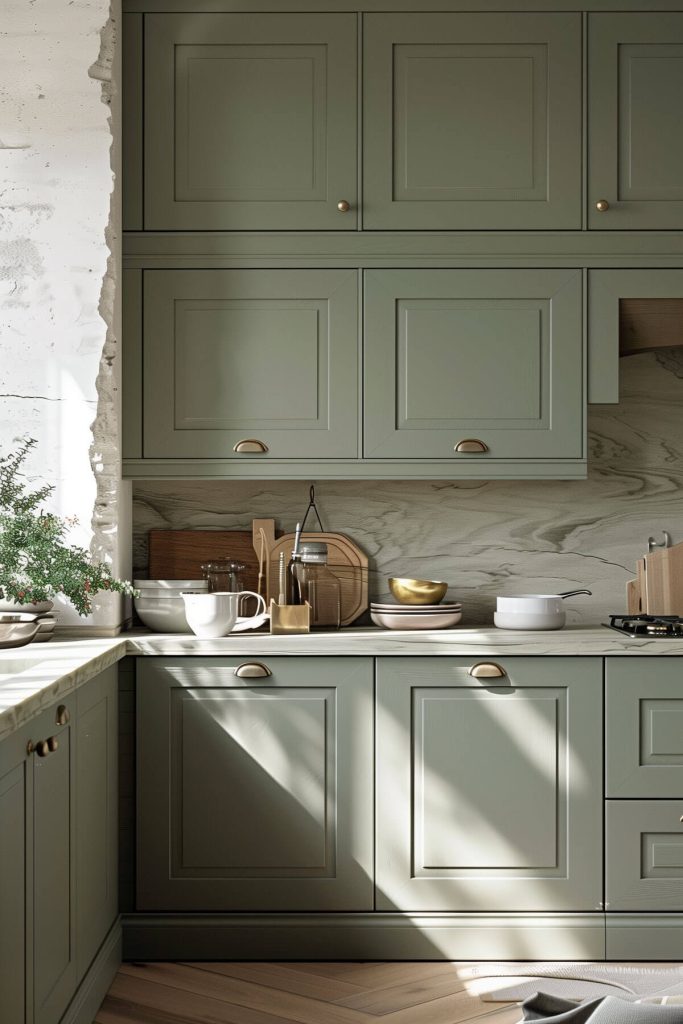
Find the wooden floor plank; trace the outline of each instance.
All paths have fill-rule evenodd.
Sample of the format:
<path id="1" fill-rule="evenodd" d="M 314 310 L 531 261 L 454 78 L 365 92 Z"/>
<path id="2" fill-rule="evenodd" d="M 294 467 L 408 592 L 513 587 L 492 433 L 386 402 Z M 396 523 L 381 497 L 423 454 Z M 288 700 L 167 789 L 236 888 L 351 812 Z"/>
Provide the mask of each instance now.
<path id="1" fill-rule="evenodd" d="M 303 996 L 332 1002 L 361 995 L 363 990 L 359 986 L 337 978 L 331 978 L 298 970 L 297 964 L 231 962 L 221 964 L 221 973 L 227 976 Z M 187 962 L 186 966 L 201 966 L 208 969 L 211 964 L 205 963 L 199 965 Z"/>
<path id="2" fill-rule="evenodd" d="M 408 971 L 408 980 L 402 984 L 380 989 L 374 989 L 361 994 L 356 994 L 337 1001 L 343 1005 L 377 1015 L 385 1015 L 407 1007 L 430 1002 L 443 996 L 450 995 L 465 991 L 465 983 L 453 970 L 450 974 L 441 974 L 413 980 Z"/>

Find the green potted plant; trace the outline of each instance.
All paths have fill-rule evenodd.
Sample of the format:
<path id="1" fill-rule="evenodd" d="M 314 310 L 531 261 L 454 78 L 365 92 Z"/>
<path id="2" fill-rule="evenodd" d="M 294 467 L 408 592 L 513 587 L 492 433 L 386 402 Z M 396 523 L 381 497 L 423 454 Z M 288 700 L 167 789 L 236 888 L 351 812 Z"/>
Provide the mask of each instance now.
<path id="1" fill-rule="evenodd" d="M 26 611 L 47 611 L 55 597 L 61 595 L 67 598 L 80 615 L 85 616 L 92 610 L 92 597 L 100 591 L 110 591 L 136 596 L 132 583 L 114 578 L 107 564 L 94 561 L 85 549 L 66 543 L 68 533 L 78 520 L 74 518 L 63 518 L 43 510 L 42 506 L 54 489 L 50 484 L 31 491 L 22 475 L 22 467 L 37 442 L 32 438 L 25 438 L 16 451 L 0 456 L 0 610 L 20 606 Z"/>

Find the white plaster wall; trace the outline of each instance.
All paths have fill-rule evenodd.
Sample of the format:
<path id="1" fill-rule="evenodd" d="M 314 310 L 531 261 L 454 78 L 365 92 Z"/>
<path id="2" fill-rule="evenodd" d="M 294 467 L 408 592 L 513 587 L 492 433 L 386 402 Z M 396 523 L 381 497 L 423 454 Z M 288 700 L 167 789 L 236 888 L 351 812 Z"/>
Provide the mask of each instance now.
<path id="1" fill-rule="evenodd" d="M 121 19 L 115 8 L 110 18 L 109 0 L 4 0 L 0 20 L 0 448 L 6 450 L 17 436 L 28 433 L 40 443 L 30 467 L 35 478 L 56 484 L 52 510 L 80 518 L 72 539 L 112 563 L 115 573 L 129 572 L 125 524 L 130 496 L 119 480 L 119 428 L 118 347 L 120 320 L 117 281 L 120 277 L 118 192 L 114 190 L 118 145 L 112 155 L 109 101 L 113 101 L 118 136 L 116 32 Z M 111 626 L 121 617 L 117 601 L 98 605 L 91 622 Z M 80 621 L 69 606 L 59 609 L 64 624 Z"/>

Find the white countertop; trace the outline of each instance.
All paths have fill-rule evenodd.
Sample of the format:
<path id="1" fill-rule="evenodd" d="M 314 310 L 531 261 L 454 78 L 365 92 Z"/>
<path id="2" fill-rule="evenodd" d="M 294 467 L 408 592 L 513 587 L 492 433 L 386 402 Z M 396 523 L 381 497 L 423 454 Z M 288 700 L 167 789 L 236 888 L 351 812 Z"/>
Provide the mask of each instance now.
<path id="1" fill-rule="evenodd" d="M 338 632 L 283 636 L 264 634 L 237 634 L 217 640 L 202 640 L 190 635 L 164 634 L 136 631 L 113 638 L 92 638 L 73 640 L 53 640 L 47 643 L 0 651 L 0 740 L 24 724 L 41 711 L 125 656 L 232 656 L 259 657 L 295 655 L 396 655 L 433 656 L 444 655 L 486 658 L 513 656 L 606 656 L 642 655 L 683 656 L 683 639 L 632 639 L 599 625 L 569 627 L 556 631 L 507 631 L 489 627 L 465 628 L 437 631 L 386 631 L 374 628 L 344 629 Z"/>

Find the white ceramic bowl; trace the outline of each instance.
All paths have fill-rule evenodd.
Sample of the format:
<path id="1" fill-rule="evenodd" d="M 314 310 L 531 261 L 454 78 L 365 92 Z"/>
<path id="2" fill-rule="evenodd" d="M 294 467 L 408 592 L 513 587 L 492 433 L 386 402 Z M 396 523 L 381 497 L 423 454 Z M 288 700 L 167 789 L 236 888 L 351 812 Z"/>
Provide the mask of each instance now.
<path id="1" fill-rule="evenodd" d="M 153 579 L 136 579 L 133 586 L 140 591 L 156 590 L 154 591 L 170 591 L 179 593 L 182 591 L 208 591 L 208 582 L 206 579 L 198 580 L 175 580 Z"/>
<path id="2" fill-rule="evenodd" d="M 400 614 L 432 614 L 435 612 L 454 611 L 463 609 L 461 602 L 452 602 L 436 605 L 411 606 L 407 605 L 399 605 L 395 603 L 389 603 L 371 602 L 371 610 L 382 612 L 386 612 Z"/>
<path id="3" fill-rule="evenodd" d="M 497 628 L 515 630 L 553 630 L 562 628 L 566 620 L 566 613 L 562 610 L 548 613 L 530 611 L 526 612 L 494 611 L 494 623 Z"/>
<path id="4" fill-rule="evenodd" d="M 428 614 L 420 613 L 401 613 L 377 611 L 373 609 L 370 614 L 374 624 L 383 628 L 392 630 L 429 630 L 448 629 L 458 624 L 462 618 L 462 609 L 457 610 L 440 612 L 432 612 Z"/>
<path id="5" fill-rule="evenodd" d="M 157 592 L 141 593 L 140 597 L 134 600 L 135 609 L 142 622 L 151 630 L 162 633 L 190 633 L 191 631 L 186 618 L 184 602 L 182 596 L 163 592 Z"/>

